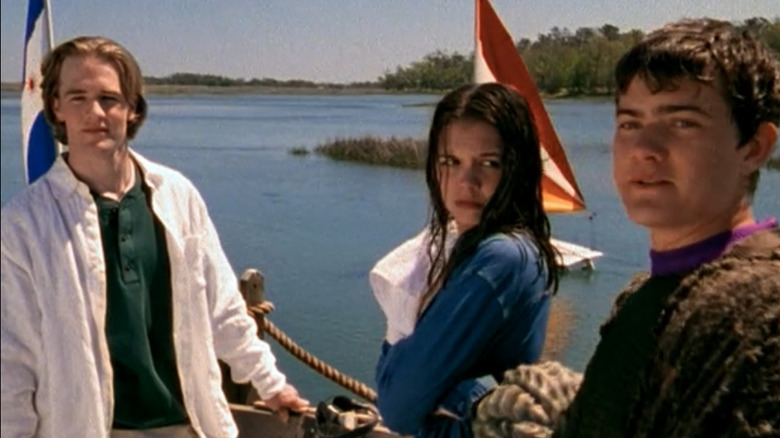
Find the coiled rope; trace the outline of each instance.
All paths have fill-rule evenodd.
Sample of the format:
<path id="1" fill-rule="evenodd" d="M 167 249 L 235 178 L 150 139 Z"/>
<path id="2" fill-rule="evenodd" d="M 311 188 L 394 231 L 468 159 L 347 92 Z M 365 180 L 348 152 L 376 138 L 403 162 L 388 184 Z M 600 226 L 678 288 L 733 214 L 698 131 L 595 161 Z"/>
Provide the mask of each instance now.
<path id="1" fill-rule="evenodd" d="M 372 403 L 375 403 L 377 396 L 375 392 L 365 384 L 351 377 L 346 375 L 324 362 L 301 347 L 288 336 L 265 316 L 274 310 L 273 304 L 268 301 L 264 301 L 258 304 L 247 306 L 250 312 L 258 323 L 258 327 L 262 326 L 262 330 L 267 333 L 292 355 L 325 377 L 353 393 Z"/>

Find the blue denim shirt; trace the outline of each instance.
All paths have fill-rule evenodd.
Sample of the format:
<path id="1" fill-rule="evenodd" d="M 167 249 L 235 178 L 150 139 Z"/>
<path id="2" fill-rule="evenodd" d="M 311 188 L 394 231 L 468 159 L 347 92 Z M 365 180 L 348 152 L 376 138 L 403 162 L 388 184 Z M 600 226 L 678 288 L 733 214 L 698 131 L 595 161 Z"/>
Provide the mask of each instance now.
<path id="1" fill-rule="evenodd" d="M 546 271 L 540 268 L 539 253 L 527 237 L 497 234 L 483 241 L 474 253 L 456 269 L 419 319 L 413 333 L 393 345 L 384 342 L 376 371 L 378 394 L 377 404 L 385 424 L 391 429 L 404 435 L 462 437 L 471 436 L 470 413 L 473 402 L 486 393 L 488 387 L 476 379 L 491 375 L 497 382 L 502 379 L 504 371 L 521 363 L 538 361 L 544 342 L 551 295 L 545 293 Z M 461 418 L 457 419 L 433 414 L 438 407 L 444 407 Z"/>

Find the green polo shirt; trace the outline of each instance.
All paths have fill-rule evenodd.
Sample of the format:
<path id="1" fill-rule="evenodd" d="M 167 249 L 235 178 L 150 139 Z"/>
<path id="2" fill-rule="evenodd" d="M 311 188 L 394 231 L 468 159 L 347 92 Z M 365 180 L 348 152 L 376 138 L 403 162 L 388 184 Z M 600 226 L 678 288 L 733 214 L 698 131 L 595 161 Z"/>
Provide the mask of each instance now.
<path id="1" fill-rule="evenodd" d="M 181 387 L 177 370 L 173 343 L 172 320 L 172 290 L 170 280 L 170 267 L 164 229 L 150 208 L 150 195 L 142 183 L 142 174 L 137 171 L 136 185 L 118 202 L 93 194 L 98 210 L 106 267 L 107 295 L 106 331 L 113 372 L 115 406 L 113 427 L 120 429 L 142 429 L 186 423 L 188 419 L 183 403 Z"/>

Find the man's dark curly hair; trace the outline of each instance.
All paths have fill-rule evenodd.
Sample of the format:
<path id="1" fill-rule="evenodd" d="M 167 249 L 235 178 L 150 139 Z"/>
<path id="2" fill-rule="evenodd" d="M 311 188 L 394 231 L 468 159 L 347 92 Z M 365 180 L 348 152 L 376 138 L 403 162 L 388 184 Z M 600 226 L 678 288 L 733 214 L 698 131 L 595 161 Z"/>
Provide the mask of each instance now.
<path id="1" fill-rule="evenodd" d="M 616 99 L 625 92 L 633 79 L 639 76 L 653 92 L 675 89 L 681 78 L 690 78 L 715 87 L 721 92 L 728 106 L 739 133 L 740 147 L 753 137 L 761 123 L 768 122 L 778 125 L 780 121 L 780 62 L 775 54 L 751 31 L 739 28 L 728 22 L 704 18 L 681 20 L 650 33 L 620 59 L 615 69 L 615 77 L 617 86 Z M 749 195 L 754 194 L 758 181 L 758 171 L 750 180 Z"/>

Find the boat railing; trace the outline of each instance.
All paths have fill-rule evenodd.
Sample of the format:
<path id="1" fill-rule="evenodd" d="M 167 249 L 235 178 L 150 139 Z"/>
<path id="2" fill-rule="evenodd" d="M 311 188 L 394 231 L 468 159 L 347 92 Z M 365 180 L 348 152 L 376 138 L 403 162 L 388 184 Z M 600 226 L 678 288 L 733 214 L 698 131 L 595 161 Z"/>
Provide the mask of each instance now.
<path id="1" fill-rule="evenodd" d="M 301 413 L 292 413 L 283 421 L 281 417 L 271 412 L 262 402 L 251 384 L 239 384 L 232 381 L 228 366 L 221 362 L 223 390 L 230 405 L 231 411 L 240 431 L 240 437 L 322 437 L 323 433 L 318 430 L 315 408 L 311 408 Z M 265 299 L 265 280 L 263 275 L 258 269 L 246 269 L 239 279 L 239 288 L 243 297 L 247 304 L 247 310 L 254 319 L 258 328 L 257 336 L 264 340 L 266 333 L 275 340 L 292 355 L 325 377 L 357 396 L 371 403 L 376 402 L 376 393 L 367 385 L 339 371 L 307 351 L 295 342 L 266 317 L 274 308 L 273 304 Z M 364 413 L 346 413 L 338 418 L 343 424 L 344 436 L 365 436 L 379 438 L 399 437 L 380 424 L 366 435 L 347 435 L 362 422 L 368 421 Z M 326 436 L 343 436 L 338 434 Z"/>

